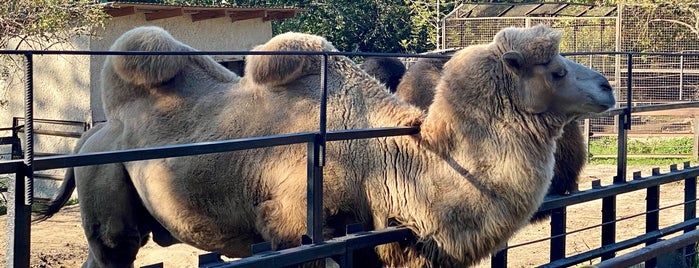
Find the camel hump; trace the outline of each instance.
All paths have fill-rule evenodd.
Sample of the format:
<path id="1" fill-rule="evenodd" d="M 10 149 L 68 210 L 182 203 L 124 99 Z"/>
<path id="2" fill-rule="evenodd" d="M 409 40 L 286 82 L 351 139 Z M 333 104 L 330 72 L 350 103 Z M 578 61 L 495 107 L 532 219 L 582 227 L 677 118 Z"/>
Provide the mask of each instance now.
<path id="1" fill-rule="evenodd" d="M 189 60 L 189 56 L 163 55 L 113 55 L 109 56 L 112 66 L 121 79 L 125 80 L 137 85 L 154 85 L 169 80 L 179 73 Z M 116 40 L 110 50 L 115 51 L 148 51 L 175 52 L 194 51 L 194 49 L 174 39 L 168 32 L 161 28 L 152 26 L 145 26 L 132 29 L 124 34 Z"/>
<path id="2" fill-rule="evenodd" d="M 303 76 L 309 75 L 320 74 L 322 56 L 318 55 L 251 55 L 246 58 L 246 66 L 245 73 L 251 77 L 255 83 L 271 86 L 278 86 L 287 84 Z M 313 51 L 317 52 L 328 51 L 336 51 L 335 47 L 325 39 L 321 37 L 307 34 L 289 32 L 275 36 L 265 44 L 255 47 L 252 51 Z"/>

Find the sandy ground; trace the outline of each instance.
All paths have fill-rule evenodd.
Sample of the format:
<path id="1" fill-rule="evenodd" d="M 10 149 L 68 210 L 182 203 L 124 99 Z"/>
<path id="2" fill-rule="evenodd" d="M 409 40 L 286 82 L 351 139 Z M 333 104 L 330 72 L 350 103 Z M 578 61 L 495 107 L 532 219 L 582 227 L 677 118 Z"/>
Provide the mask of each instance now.
<path id="1" fill-rule="evenodd" d="M 51 219 L 31 225 L 31 267 L 79 267 L 87 256 L 87 248 L 81 225 L 78 205 L 65 208 Z M 197 265 L 198 256 L 205 252 L 183 244 L 162 248 L 150 242 L 140 250 L 135 265 L 138 267 L 162 262 L 165 267 L 193 267 Z M 515 247 L 509 251 L 509 267 L 530 267 L 548 263 L 548 240 L 534 244 Z M 569 232 L 585 227 L 601 223 L 601 201 L 597 200 L 568 208 L 568 223 L 567 228 Z M 600 247 L 600 228 L 594 228 L 567 236 L 567 254 L 571 255 Z M 618 197 L 617 206 L 618 218 L 645 212 L 645 191 L 638 191 Z M 610 184 L 617 167 L 612 165 L 588 165 L 581 177 L 580 190 L 591 188 L 591 181 L 600 179 L 604 185 Z M 549 222 L 543 222 L 525 227 L 509 241 L 510 246 L 521 244 L 525 242 L 548 237 L 550 230 Z M 641 216 L 620 222 L 617 226 L 617 241 L 634 237 L 644 233 L 644 223 L 645 217 Z M 683 186 L 680 182 L 661 186 L 661 207 L 681 203 Z M 660 211 L 661 228 L 682 221 L 682 212 L 681 207 Z M 644 176 L 650 175 L 651 166 L 634 166 L 628 168 L 630 177 L 633 171 L 642 171 Z M 0 264 L 5 262 L 5 252 L 3 249 L 0 253 Z M 4 224 L 0 224 L 0 236 L 6 235 Z M 489 268 L 489 263 L 486 259 L 480 266 Z M 2 237 L 2 247 L 4 250 L 7 239 Z M 3 215 L 0 219 L 2 223 L 7 221 Z M 661 172 L 667 172 L 669 168 L 661 168 Z"/>

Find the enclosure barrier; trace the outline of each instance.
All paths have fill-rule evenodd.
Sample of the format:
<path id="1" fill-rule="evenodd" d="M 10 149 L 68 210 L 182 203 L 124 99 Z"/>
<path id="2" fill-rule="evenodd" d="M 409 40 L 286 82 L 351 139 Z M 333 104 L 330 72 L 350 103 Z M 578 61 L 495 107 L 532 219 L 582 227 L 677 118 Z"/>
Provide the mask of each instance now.
<path id="1" fill-rule="evenodd" d="M 325 160 L 326 141 L 369 138 L 417 134 L 419 129 L 412 127 L 326 131 L 327 57 L 340 55 L 349 56 L 436 57 L 441 56 L 370 53 L 310 52 L 126 52 L 100 51 L 0 51 L 0 54 L 14 54 L 25 55 L 26 65 L 24 159 L 0 162 L 0 174 L 16 173 L 15 181 L 9 185 L 8 222 L 7 265 L 13 267 L 29 267 L 30 207 L 33 202 L 33 177 L 35 171 L 51 169 L 213 153 L 303 143 L 307 144 L 308 189 L 307 194 L 307 232 L 302 241 L 304 246 L 278 251 L 269 251 L 269 245 L 254 245 L 256 255 L 242 260 L 228 263 L 211 258 L 201 265 L 209 267 L 229 267 L 286 266 L 331 257 L 342 267 L 351 267 L 352 250 L 392 242 L 413 240 L 411 231 L 401 227 L 365 232 L 361 232 L 350 226 L 346 235 L 327 241 L 322 241 L 322 173 Z M 34 137 L 32 57 L 37 54 L 96 55 L 303 55 L 323 57 L 321 85 L 322 89 L 318 131 L 220 141 L 205 142 L 85 154 L 53 156 L 34 158 L 33 141 Z M 618 119 L 618 164 L 614 184 L 564 196 L 546 198 L 540 210 L 552 210 L 551 261 L 546 267 L 568 266 L 598 257 L 604 261 L 612 259 L 617 251 L 644 243 L 651 245 L 667 234 L 681 231 L 688 233 L 694 230 L 699 221 L 696 217 L 696 178 L 699 174 L 699 167 L 691 167 L 686 163 L 682 171 L 673 166 L 671 173 L 661 174 L 656 170 L 651 177 L 642 178 L 639 173 L 636 179 L 626 183 L 626 139 L 632 112 L 631 98 L 626 97 L 625 107 L 611 111 L 607 114 Z M 603 200 L 602 247 L 594 250 L 573 256 L 565 257 L 565 236 L 566 206 L 600 198 Z M 616 195 L 640 189 L 649 189 L 646 234 L 633 239 L 615 242 L 615 217 Z M 657 225 L 659 185 L 680 180 L 685 180 L 685 222 L 661 229 Z M 584 55 L 618 55 L 627 57 L 627 73 L 626 96 L 631 96 L 632 60 L 634 56 L 652 53 L 587 53 Z M 493 267 L 507 267 L 507 247 L 494 256 L 492 263 Z"/>

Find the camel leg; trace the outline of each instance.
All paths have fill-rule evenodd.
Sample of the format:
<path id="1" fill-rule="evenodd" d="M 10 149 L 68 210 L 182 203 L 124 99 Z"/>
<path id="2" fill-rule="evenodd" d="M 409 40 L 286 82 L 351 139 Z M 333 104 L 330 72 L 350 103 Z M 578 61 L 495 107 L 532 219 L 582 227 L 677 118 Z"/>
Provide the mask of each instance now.
<path id="1" fill-rule="evenodd" d="M 137 194 L 129 179 L 128 175 L 122 164 L 108 164 L 103 165 L 80 167 L 76 168 L 76 182 L 79 193 L 79 201 L 84 231 L 88 240 L 89 252 L 88 259 L 82 267 L 132 267 L 139 249 L 142 243 L 143 223 L 139 222 L 138 213 L 143 209 Z"/>
<path id="2" fill-rule="evenodd" d="M 256 226 L 263 239 L 271 242 L 274 249 L 281 249 L 288 248 L 300 245 L 301 236 L 306 233 L 306 205 L 305 196 L 301 194 L 301 198 L 284 198 L 268 200 L 259 204 L 257 208 L 257 213 Z M 298 199 L 296 200 L 285 200 L 287 199 Z"/>

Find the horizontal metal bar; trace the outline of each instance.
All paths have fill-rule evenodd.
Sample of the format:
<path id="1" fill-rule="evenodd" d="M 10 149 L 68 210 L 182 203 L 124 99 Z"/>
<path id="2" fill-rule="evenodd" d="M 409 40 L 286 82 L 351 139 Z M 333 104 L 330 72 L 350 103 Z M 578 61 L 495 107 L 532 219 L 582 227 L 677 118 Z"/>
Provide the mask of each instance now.
<path id="1" fill-rule="evenodd" d="M 73 138 L 79 138 L 81 137 L 83 132 L 60 131 L 50 130 L 35 129 L 33 134 L 40 134 L 50 136 L 68 137 Z M 18 133 L 24 133 L 24 127 L 22 126 L 19 130 L 18 128 Z"/>
<path id="2" fill-rule="evenodd" d="M 412 231 L 403 227 L 390 227 L 385 229 L 351 234 L 342 237 L 334 238 L 318 244 L 303 245 L 298 247 L 276 251 L 272 251 L 259 254 L 238 260 L 218 265 L 207 264 L 207 267 L 234 267 L 238 268 L 249 267 L 280 267 L 294 265 L 344 254 L 349 251 L 375 246 L 388 243 L 406 241 L 414 239 Z"/>
<path id="3" fill-rule="evenodd" d="M 545 211 L 557 208 L 564 207 L 595 200 L 607 197 L 630 192 L 668 183 L 682 180 L 687 178 L 699 176 L 699 166 L 676 171 L 671 171 L 670 173 L 655 175 L 633 180 L 623 183 L 619 183 L 606 186 L 599 188 L 587 190 L 562 196 L 547 196 L 538 211 Z"/>
<path id="4" fill-rule="evenodd" d="M 585 252 L 540 266 L 541 268 L 558 267 L 567 267 L 597 258 L 608 253 L 616 252 L 642 244 L 653 239 L 657 239 L 682 230 L 685 228 L 699 225 L 699 219 L 695 218 L 695 219 L 688 220 L 659 230 L 648 233 L 629 239 Z"/>
<path id="5" fill-rule="evenodd" d="M 252 149 L 266 147 L 286 145 L 310 142 L 315 137 L 315 133 L 298 133 L 294 134 L 288 134 L 220 141 L 194 143 L 190 144 L 160 146 L 156 147 L 132 149 L 107 152 L 103 152 L 46 157 L 34 158 L 34 171 L 60 168 L 122 162 L 153 159 L 171 157 L 188 156 L 201 154 L 218 153 L 230 151 Z M 19 168 L 18 164 L 13 161 L 0 162 L 0 174 L 10 173 L 14 172 Z"/>
<path id="6" fill-rule="evenodd" d="M 423 57 L 428 58 L 449 57 L 435 54 L 419 54 L 397 53 L 352 52 L 332 51 L 232 51 L 100 51 L 78 50 L 0 50 L 0 55 L 7 54 L 12 54 L 21 55 L 29 53 L 36 55 L 157 55 L 253 55 L 317 55 L 344 56 L 355 57 L 353 56 L 368 57 L 372 56 L 381 57 Z M 657 56 L 675 56 L 694 57 L 699 56 L 699 53 L 693 52 L 689 53 L 661 52 L 624 52 L 602 51 L 586 51 L 584 52 L 564 52 L 560 55 L 567 56 L 606 55 Z"/>
<path id="7" fill-rule="evenodd" d="M 86 122 L 80 121 L 65 120 L 47 119 L 33 119 L 34 124 L 35 123 L 43 123 L 50 124 L 65 125 L 82 126 L 86 124 Z M 14 120 L 18 120 L 22 121 L 26 120 L 22 117 L 13 117 Z"/>
<path id="8" fill-rule="evenodd" d="M 39 157 L 34 159 L 34 171 L 69 167 L 134 161 L 170 157 L 174 157 L 242 150 L 310 142 L 313 141 L 315 133 L 303 132 L 304 133 L 286 134 L 229 140 L 165 146 L 142 148 L 105 152 Z M 357 139 L 402 135 L 417 134 L 420 130 L 415 127 L 393 127 L 384 128 L 353 130 L 328 131 L 328 140 Z M 13 173 L 24 166 L 20 162 L 6 161 L 0 163 L 0 174 Z"/>
<path id="9" fill-rule="evenodd" d="M 449 58 L 449 55 L 433 54 L 419 54 L 397 53 L 354 52 L 324 51 L 96 51 L 74 50 L 40 50 L 36 51 L 32 50 L 0 50 L 0 55 L 7 54 L 23 54 L 30 53 L 38 55 L 125 55 L 134 56 L 157 55 L 171 55 L 175 56 L 196 55 L 298 55 L 319 56 L 323 55 L 334 56 L 363 57 L 400 57 L 423 58 Z"/>
<path id="10" fill-rule="evenodd" d="M 354 130 L 332 131 L 328 131 L 326 134 L 326 141 L 350 140 L 355 139 L 361 139 L 392 136 L 409 135 L 418 134 L 420 130 L 418 127 L 393 127 L 389 128 L 385 128 L 365 129 Z"/>
<path id="11" fill-rule="evenodd" d="M 658 242 L 653 244 L 618 257 L 595 264 L 595 267 L 600 268 L 629 267 L 634 265 L 659 256 L 670 251 L 678 249 L 688 245 L 696 243 L 699 239 L 699 230 L 694 230 L 676 237 L 671 238 L 667 240 Z"/>

